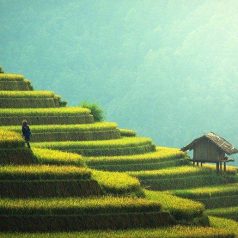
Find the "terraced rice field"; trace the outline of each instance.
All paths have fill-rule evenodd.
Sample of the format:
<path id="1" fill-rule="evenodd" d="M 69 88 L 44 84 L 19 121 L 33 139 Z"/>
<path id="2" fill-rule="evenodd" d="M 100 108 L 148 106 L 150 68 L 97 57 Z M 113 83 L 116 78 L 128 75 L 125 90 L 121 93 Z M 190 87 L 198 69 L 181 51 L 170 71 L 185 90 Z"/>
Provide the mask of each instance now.
<path id="1" fill-rule="evenodd" d="M 30 83 L 21 75 L 0 73 L 0 165 L 0 184 L 1 188 L 0 199 L 0 231 L 49 232 L 49 225 L 51 231 L 78 231 L 92 229 L 128 229 L 121 231 L 94 231 L 71 233 L 46 233 L 42 234 L 0 233 L 0 237 L 35 237 L 50 237 L 54 236 L 59 237 L 134 237 L 234 237 L 238 232 L 236 221 L 213 217 L 217 216 L 237 219 L 238 194 L 237 189 L 237 168 L 228 167 L 226 173 L 219 175 L 215 173 L 215 166 L 205 165 L 202 168 L 191 166 L 186 154 L 177 148 L 155 147 L 150 138 L 136 137 L 135 131 L 128 129 L 118 129 L 116 123 L 106 122 L 95 123 L 89 109 L 78 107 L 61 107 L 65 104 L 56 94 L 50 91 L 33 91 Z M 32 134 L 32 143 L 32 151 L 26 148 L 20 135 L 21 129 L 21 122 L 25 118 L 30 123 Z M 152 227 L 157 229 L 134 229 L 143 227 L 147 228 Z M 211 227 L 201 227 L 208 226 L 210 221 Z"/>
<path id="2" fill-rule="evenodd" d="M 85 162 L 86 160 L 87 165 L 93 168 L 101 170 L 114 171 L 120 171 L 141 170 L 145 170 L 149 169 L 154 170 L 158 169 L 177 165 L 183 163 L 187 163 L 185 158 L 185 154 L 181 151 L 177 149 L 172 148 L 170 149 L 162 147 L 157 147 L 155 152 L 152 152 L 143 154 L 116 156 L 91 157 L 85 157 Z"/>
<path id="3" fill-rule="evenodd" d="M 32 142 L 49 141 L 66 141 L 99 140 L 103 140 L 116 139 L 121 138 L 119 130 L 117 128 L 117 124 L 110 122 L 97 122 L 99 123 L 84 124 L 80 124 L 58 125 L 35 125 L 31 126 L 31 130 L 32 134 L 31 140 Z M 21 128 L 18 126 L 5 126 L 1 128 L 8 131 L 13 131 L 21 133 Z"/>
<path id="4" fill-rule="evenodd" d="M 137 154 L 154 151 L 155 147 L 152 143 L 151 139 L 147 138 L 141 138 L 137 137 L 133 138 L 125 137 L 125 138 L 109 140 L 89 141 L 77 141 L 69 142 L 71 141 L 59 142 L 54 142 L 36 143 L 32 143 L 34 147 L 54 149 L 58 150 L 67 151 L 73 152 L 81 154 L 85 156 L 90 156 L 113 155 Z"/>
<path id="5" fill-rule="evenodd" d="M 0 109 L 0 122 L 2 126 L 17 125 L 19 126 L 21 124 L 22 120 L 26 119 L 32 125 L 66 124 L 78 124 L 91 123 L 94 121 L 89 109 L 78 107 L 55 107 L 51 108 L 30 108 L 24 109 L 26 108 L 13 108 L 9 109 L 9 108 Z"/>

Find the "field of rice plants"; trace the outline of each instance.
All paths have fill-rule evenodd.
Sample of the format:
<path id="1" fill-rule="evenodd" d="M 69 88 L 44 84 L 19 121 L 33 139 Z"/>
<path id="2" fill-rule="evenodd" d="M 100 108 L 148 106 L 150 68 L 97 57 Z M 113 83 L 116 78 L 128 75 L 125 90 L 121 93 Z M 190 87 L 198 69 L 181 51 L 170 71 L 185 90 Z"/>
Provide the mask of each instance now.
<path id="1" fill-rule="evenodd" d="M 152 179 L 159 178 L 164 179 L 175 178 L 179 178 L 183 176 L 203 175 L 207 175 L 211 173 L 211 171 L 207 169 L 199 168 L 201 167 L 185 166 L 181 166 L 179 167 L 173 167 L 159 170 L 143 171 L 137 171 L 129 172 L 129 174 L 136 177 L 140 179 Z"/>
<path id="2" fill-rule="evenodd" d="M 0 98 L 33 98 L 31 97 L 38 98 L 53 98 L 55 97 L 59 98 L 59 96 L 55 95 L 54 92 L 50 91 L 0 91 Z"/>
<path id="3" fill-rule="evenodd" d="M 22 81 L 24 80 L 24 76 L 20 74 L 6 73 L 1 73 L 0 76 L 0 81 Z"/>
<path id="4" fill-rule="evenodd" d="M 38 125 L 57 124 L 72 124 L 93 123 L 93 117 L 88 109 L 84 108 L 76 107 L 52 107 L 50 108 L 32 108 L 28 109 L 24 108 L 13 108 L 9 109 L 9 108 L 0 109 L 0 122 L 2 126 L 6 125 L 20 125 L 23 119 L 27 119 L 30 124 Z"/>
<path id="5" fill-rule="evenodd" d="M 43 233 L 0 233 L 2 238 L 17 238 L 15 237 L 24 238 L 72 238 L 76 237 L 81 238 L 113 238 L 111 237 L 118 238 L 156 238 L 160 237 L 177 238 L 215 238 L 213 237 L 222 238 L 234 238 L 235 236 L 233 232 L 229 229 L 225 230 L 220 227 L 208 227 L 188 226 L 184 226 L 179 225 L 175 226 L 172 226 L 160 228 L 146 229 L 135 229 L 114 231 L 110 230 L 104 231 L 97 231 L 75 232 L 63 232 L 47 233 L 49 232 Z"/>
<path id="6" fill-rule="evenodd" d="M 105 213 L 124 212 L 155 212 L 161 210 L 161 206 L 159 202 L 155 201 L 150 201 L 140 198 L 122 197 L 104 196 L 106 197 L 86 198 L 53 198 L 43 199 L 39 198 L 31 199 L 0 199 L 0 211 L 1 215 L 39 215 L 74 214 L 80 214 L 80 215 Z"/>
<path id="7" fill-rule="evenodd" d="M 24 141 L 21 136 L 21 135 L 15 132 L 14 132 L 3 130 L 0 129 L 0 148 L 10 148 L 23 147 L 24 145 Z"/>
<path id="8" fill-rule="evenodd" d="M 106 172 L 102 171 L 92 170 L 92 176 L 99 184 L 104 191 L 109 194 L 119 194 L 124 195 L 129 194 L 127 195 L 143 196 L 143 193 L 140 186 L 140 181 L 139 183 L 138 179 L 132 177 L 125 173 L 113 172 Z"/>
<path id="9" fill-rule="evenodd" d="M 215 216 L 227 218 L 236 220 L 237 222 L 238 220 L 238 206 L 233 206 L 235 207 L 227 207 L 211 209 L 206 210 L 206 214 L 210 216 Z M 238 225 L 237 227 L 237 234 L 238 232 Z"/>
<path id="10" fill-rule="evenodd" d="M 143 164 L 148 163 L 167 162 L 170 160 L 175 160 L 179 158 L 184 158 L 186 154 L 178 149 L 171 148 L 157 147 L 156 146 L 156 151 L 154 152 L 144 154 L 130 155 L 119 156 L 115 156 L 93 157 L 89 157 L 85 158 L 87 164 L 90 165 L 104 165 L 102 164 L 109 165 L 114 165 L 118 164 L 122 165 L 127 164 L 139 164 L 137 163 Z"/>
<path id="11" fill-rule="evenodd" d="M 64 105 L 59 96 L 50 91 L 32 91 L 32 86 L 22 75 L 12 74 L 0 74 L 0 151 L 1 163 L 0 170 L 0 185 L 1 189 L 0 200 L 0 230 L 19 231 L 49 231 L 49 225 L 52 231 L 61 231 L 92 229 L 122 229 L 140 227 L 155 227 L 175 224 L 194 225 L 192 226 L 173 226 L 155 229 L 99 232 L 55 233 L 59 237 L 69 237 L 75 235 L 81 237 L 235 237 L 232 233 L 238 233 L 235 228 L 237 223 L 221 218 L 212 217 L 208 219 L 207 215 L 226 217 L 238 220 L 238 183 L 237 168 L 228 166 L 227 173 L 216 175 L 214 165 L 205 165 L 198 167 L 188 165 L 187 154 L 175 148 L 155 147 L 150 138 L 136 137 L 136 132 L 129 129 L 117 129 L 117 124 L 110 122 L 101 122 L 95 123 L 89 109 L 78 107 L 59 107 Z M 30 122 L 32 134 L 32 141 L 45 141 L 41 143 L 32 143 L 32 150 L 26 150 L 23 139 L 16 132 L 21 133 L 21 122 L 24 118 Z M 14 165 L 16 160 L 20 156 L 19 162 L 33 163 L 29 165 Z M 154 191 L 141 188 L 141 184 L 146 188 L 157 190 L 173 190 L 171 191 Z M 21 237 L 29 237 L 29 234 L 15 233 Z M 209 219 L 211 225 L 215 227 L 196 227 L 209 225 Z M 89 166 L 100 170 L 86 168 L 85 163 Z M 126 172 L 110 172 L 101 170 L 122 171 Z M 216 209 L 205 210 L 205 206 Z M 44 237 L 55 235 L 44 233 Z M 37 237 L 43 234 L 30 234 Z M 0 234 L 7 237 L 11 234 Z M 227 231 L 220 229 L 223 226 Z"/>
<path id="12" fill-rule="evenodd" d="M 5 166 L 1 166 L 0 169 L 0 180 L 29 180 L 50 179 L 87 179 L 91 178 L 91 171 L 88 169 L 83 167 L 69 166 L 56 166 L 50 165 L 52 166 L 44 165 L 25 165 L 17 166 L 11 165 L 7 165 Z"/>
<path id="13" fill-rule="evenodd" d="M 228 219 L 219 217 L 209 216 L 210 225 L 215 228 L 219 228 L 217 229 L 223 228 L 223 229 L 233 233 L 237 236 L 234 237 L 238 237 L 238 222 L 235 221 L 231 219 Z"/>
<path id="14" fill-rule="evenodd" d="M 70 132 L 79 131 L 77 132 L 84 131 L 97 131 L 111 129 L 115 129 L 117 128 L 117 124 L 112 122 L 94 122 L 96 123 L 88 124 L 81 124 L 61 125 L 32 125 L 31 127 L 31 131 L 34 133 L 45 133 L 50 132 L 48 133 L 61 132 Z M 21 127 L 17 126 L 2 126 L 4 127 L 0 127 L 0 129 L 8 130 L 10 131 L 21 132 Z"/>
<path id="15" fill-rule="evenodd" d="M 32 90 L 32 87 L 29 81 L 24 80 L 22 81 L 1 81 L 0 79 L 0 91 L 4 90 L 11 91 L 25 91 Z"/>
<path id="16" fill-rule="evenodd" d="M 31 126 L 31 130 L 32 134 L 31 140 L 32 142 L 51 141 L 79 141 L 103 140 L 116 139 L 120 138 L 120 134 L 117 128 L 117 124 L 110 122 L 98 122 L 100 123 L 84 124 L 80 124 L 58 125 L 35 125 Z M 5 126 L 0 128 L 6 130 L 15 131 L 21 133 L 21 126 Z"/>
<path id="17" fill-rule="evenodd" d="M 126 137 L 135 137 L 136 136 L 136 132 L 133 130 L 128 129 L 124 129 L 120 128 L 119 131 L 120 129 L 121 136 Z"/>
<path id="18" fill-rule="evenodd" d="M 144 190 L 147 199 L 155 201 L 160 201 L 161 204 L 164 209 L 169 210 L 172 215 L 178 220 L 186 220 L 192 222 L 192 219 L 198 217 L 202 215 L 205 209 L 204 205 L 201 203 L 191 200 L 178 197 L 167 192 L 160 192 L 156 191 Z"/>
<path id="19" fill-rule="evenodd" d="M 155 150 L 155 146 L 152 143 L 151 139 L 147 138 L 140 137 L 129 138 L 131 137 L 125 137 L 125 138 L 109 140 L 87 141 L 74 141 L 54 142 L 32 143 L 34 147 L 54 149 L 79 153 L 85 156 L 91 156 L 112 155 L 135 154 L 145 153 L 150 152 Z"/>
<path id="20" fill-rule="evenodd" d="M 193 199 L 200 198 L 214 197 L 218 196 L 233 195 L 238 195 L 238 183 L 232 183 L 230 184 L 223 185 L 211 186 L 203 187 L 190 189 L 182 190 L 178 190 L 174 191 L 174 194 L 180 196 Z"/>
<path id="21" fill-rule="evenodd" d="M 62 116 L 66 115 L 85 114 L 89 114 L 90 112 L 90 110 L 86 108 L 78 107 L 65 107 L 61 108 L 43 108 L 31 109 L 27 108 L 19 109 L 11 109 L 5 108 L 7 109 L 1 108 L 0 111 L 0 117 L 9 116 L 9 117 L 28 116 Z"/>
<path id="22" fill-rule="evenodd" d="M 33 148 L 32 150 L 35 157 L 37 161 L 37 163 L 41 164 L 52 165 L 71 165 L 84 166 L 84 161 L 82 157 L 78 154 L 73 153 L 65 152 L 54 150 L 37 148 Z"/>

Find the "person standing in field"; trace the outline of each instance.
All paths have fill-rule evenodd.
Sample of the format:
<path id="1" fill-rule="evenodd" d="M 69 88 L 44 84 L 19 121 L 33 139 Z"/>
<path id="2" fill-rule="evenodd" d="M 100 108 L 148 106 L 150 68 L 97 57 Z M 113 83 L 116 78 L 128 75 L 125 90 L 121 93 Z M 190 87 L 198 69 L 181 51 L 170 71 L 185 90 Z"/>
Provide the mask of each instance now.
<path id="1" fill-rule="evenodd" d="M 26 120 L 23 120 L 22 125 L 22 136 L 23 136 L 28 147 L 29 149 L 30 147 L 30 141 L 31 133 L 30 128 Z"/>

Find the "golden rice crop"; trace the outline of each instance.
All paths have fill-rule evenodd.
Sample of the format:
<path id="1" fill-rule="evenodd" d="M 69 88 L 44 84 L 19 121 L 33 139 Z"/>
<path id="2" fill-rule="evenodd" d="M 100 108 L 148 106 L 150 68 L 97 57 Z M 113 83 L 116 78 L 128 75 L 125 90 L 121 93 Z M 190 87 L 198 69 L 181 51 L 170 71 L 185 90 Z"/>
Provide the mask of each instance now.
<path id="1" fill-rule="evenodd" d="M 5 166 L 1 166 L 0 169 L 0 179 L 3 180 L 22 180 L 49 179 L 87 179 L 91 177 L 91 173 L 89 169 L 81 167 L 71 166 L 58 166 L 50 165 L 52 166 L 46 165 L 25 165 L 19 166 L 7 165 Z"/>
<path id="2" fill-rule="evenodd" d="M 118 197 L 106 196 L 108 197 L 84 198 L 57 198 L 45 199 L 41 198 L 37 199 L 0 199 L 0 214 L 6 214 L 16 215 L 25 214 L 32 215 L 36 214 L 40 215 L 47 214 L 53 215 L 54 214 L 81 214 L 79 215 L 88 214 L 104 213 L 125 212 L 139 212 L 160 211 L 161 207 L 160 203 L 156 201 L 149 201 L 145 199 L 126 197 Z"/>
<path id="3" fill-rule="evenodd" d="M 211 226 L 218 229 L 222 228 L 228 231 L 233 232 L 237 237 L 238 235 L 238 222 L 235 221 L 231 219 L 217 217 L 211 216 L 209 216 L 209 218 Z"/>
<path id="4" fill-rule="evenodd" d="M 64 108 L 42 108 L 16 109 L 0 109 L 0 117 L 7 116 L 31 116 L 58 116 L 65 115 L 84 114 L 89 114 L 90 112 L 90 110 L 85 108 L 77 107 L 66 107 Z"/>
<path id="5" fill-rule="evenodd" d="M 237 221 L 238 221 L 238 206 L 233 206 L 235 207 L 228 207 L 220 208 L 210 209 L 206 210 L 206 214 L 210 215 L 211 216 L 215 216 L 228 218 L 233 219 Z"/>
<path id="6" fill-rule="evenodd" d="M 101 148 L 120 147 L 126 147 L 144 145 L 152 142 L 150 138 L 137 137 L 135 138 L 126 138 L 110 140 L 90 141 L 84 141 L 68 142 L 70 141 L 62 142 L 54 142 L 38 143 L 34 143 L 35 148 L 36 147 L 49 148 L 59 147 L 64 148 L 62 147 L 73 148 L 78 148 L 76 149 L 82 148 L 86 149 L 95 148 Z"/>
<path id="7" fill-rule="evenodd" d="M 95 122 L 97 123 L 87 124 L 79 124 L 59 125 L 32 125 L 31 127 L 31 131 L 34 133 L 44 133 L 58 132 L 68 131 L 66 132 L 75 131 L 93 131 L 111 129 L 116 129 L 117 125 L 116 123 L 110 122 Z M 0 127 L 1 129 L 14 131 L 18 132 L 22 130 L 21 129 L 19 126 L 3 126 L 5 127 Z"/>
<path id="8" fill-rule="evenodd" d="M 84 164 L 83 157 L 78 154 L 71 153 L 54 150 L 44 149 L 37 148 L 33 148 L 32 150 L 34 155 L 36 158 L 38 163 L 42 164 L 57 165 L 74 165 L 83 166 Z"/>
<path id="9" fill-rule="evenodd" d="M 132 137 L 136 136 L 136 132 L 133 130 L 128 129 L 124 129 L 120 128 L 119 130 L 121 134 L 121 136 L 125 136 Z"/>
<path id="10" fill-rule="evenodd" d="M 232 184 L 228 184 L 213 186 L 201 187 L 197 188 L 182 190 L 176 190 L 175 189 L 174 194 L 185 197 L 194 198 L 211 197 L 218 196 L 231 195 L 238 194 L 238 183 L 230 183 Z"/>
<path id="11" fill-rule="evenodd" d="M 193 175 L 204 174 L 208 174 L 209 172 L 209 170 L 203 168 L 190 166 L 179 166 L 175 167 L 157 170 L 143 171 L 137 171 L 129 172 L 130 175 L 135 176 L 139 178 L 145 179 L 158 178 L 162 178 L 179 177 L 187 175 Z"/>
<path id="12" fill-rule="evenodd" d="M 9 80 L 14 81 L 22 81 L 24 80 L 24 76 L 20 74 L 14 74 L 6 73 L 2 74 L 1 72 L 0 77 L 0 81 L 5 81 Z"/>
<path id="13" fill-rule="evenodd" d="M 114 193 L 119 194 L 137 192 L 141 192 L 140 189 L 140 183 L 137 179 L 132 177 L 125 173 L 113 172 L 107 172 L 94 170 L 90 170 L 92 171 L 92 175 L 93 177 L 107 193 Z"/>
<path id="14" fill-rule="evenodd" d="M 1 148 L 10 147 L 14 147 L 12 148 L 22 146 L 24 145 L 24 141 L 21 136 L 21 135 L 15 132 L 2 130 L 0 128 L 0 146 Z"/>
<path id="15" fill-rule="evenodd" d="M 48 238 L 54 237 L 61 238 L 77 237 L 78 238 L 121 238 L 156 238 L 160 237 L 173 238 L 215 238 L 213 237 L 222 238 L 233 238 L 234 236 L 231 230 L 227 229 L 227 230 L 222 229 L 222 226 L 218 228 L 212 227 L 185 226 L 177 225 L 175 226 L 161 227 L 150 229 L 131 229 L 115 231 L 114 230 L 100 231 L 102 230 L 96 231 L 72 232 L 61 232 L 47 233 L 47 237 Z M 0 233 L 2 238 L 33 238 L 31 237 L 46 238 L 46 233 L 30 233 Z"/>
<path id="16" fill-rule="evenodd" d="M 163 208 L 169 210 L 171 214 L 173 214 L 175 218 L 179 220 L 182 219 L 190 219 L 190 218 L 199 216 L 204 212 L 205 208 L 203 204 L 198 202 L 183 198 L 178 197 L 168 192 L 164 192 L 154 191 L 144 190 L 147 199 L 158 201 L 160 202 Z"/>
<path id="17" fill-rule="evenodd" d="M 167 161 L 172 159 L 183 158 L 186 154 L 178 149 L 163 147 L 157 147 L 157 151 L 149 153 L 132 155 L 116 156 L 112 156 L 92 157 L 86 157 L 85 160 L 89 165 L 99 164 L 97 165 L 106 164 L 122 164 L 129 163 L 127 164 L 138 163 L 151 163 L 163 161 Z"/>
<path id="18" fill-rule="evenodd" d="M 25 98 L 32 97 L 47 98 L 58 97 L 53 93 L 55 92 L 49 91 L 0 91 L 0 98 L 6 98 L 10 97 L 13 98 Z"/>

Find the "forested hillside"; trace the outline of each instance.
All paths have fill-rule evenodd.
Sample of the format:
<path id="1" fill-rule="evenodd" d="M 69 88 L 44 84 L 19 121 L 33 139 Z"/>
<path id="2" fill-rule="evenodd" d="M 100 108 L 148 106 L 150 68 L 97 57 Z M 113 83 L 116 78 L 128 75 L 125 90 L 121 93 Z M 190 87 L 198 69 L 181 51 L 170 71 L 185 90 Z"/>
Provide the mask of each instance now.
<path id="1" fill-rule="evenodd" d="M 119 1 L 101 0 L 65 1 L 61 0 L 37 1 L 0 0 L 0 23 L 1 27 L 0 48 L 0 63 L 5 71 L 13 72 L 23 72 L 28 78 L 33 80 L 36 89 L 52 89 L 68 100 L 70 105 L 76 105 L 85 100 L 101 103 L 107 114 L 107 119 L 119 122 L 120 126 L 136 129 L 141 135 L 151 136 L 158 144 L 179 147 L 184 145 L 205 132 L 212 131 L 216 132 L 238 146 L 238 93 L 237 67 L 238 35 L 236 29 L 238 21 L 237 9 L 238 5 L 236 0 L 223 1 L 187 0 L 170 1 L 142 0 L 123 0 Z"/>

